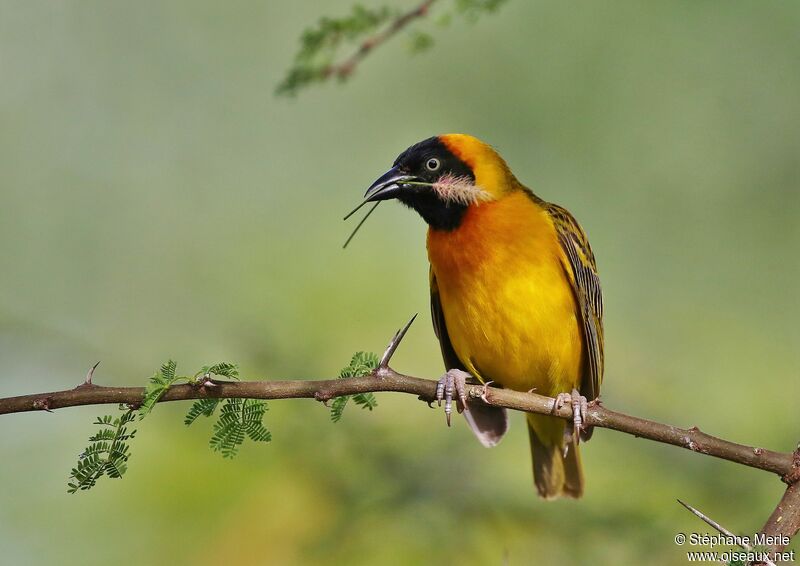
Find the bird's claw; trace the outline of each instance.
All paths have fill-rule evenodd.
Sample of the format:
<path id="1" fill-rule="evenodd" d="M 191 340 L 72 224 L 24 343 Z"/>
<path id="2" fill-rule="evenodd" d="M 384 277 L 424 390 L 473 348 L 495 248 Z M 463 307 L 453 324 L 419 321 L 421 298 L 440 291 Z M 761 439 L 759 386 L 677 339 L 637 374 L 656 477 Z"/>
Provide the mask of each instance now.
<path id="1" fill-rule="evenodd" d="M 456 393 L 458 413 L 463 411 L 466 406 L 467 401 L 466 386 L 466 380 L 471 377 L 469 373 L 456 369 L 451 369 L 437 382 L 436 399 L 440 407 L 443 400 L 445 403 L 445 413 L 448 426 L 451 426 L 452 401 L 454 392 Z"/>
<path id="2" fill-rule="evenodd" d="M 482 391 L 480 398 L 483 402 L 487 404 L 491 404 L 488 398 L 489 390 L 488 388 L 491 383 L 494 383 L 494 381 L 488 381 L 483 384 Z"/>
<path id="3" fill-rule="evenodd" d="M 93 375 L 98 366 L 99 366 L 100 362 L 99 361 L 90 367 L 86 375 L 84 382 L 80 383 L 76 388 L 86 388 L 95 387 L 92 381 Z"/>
<path id="4" fill-rule="evenodd" d="M 581 433 L 584 429 L 584 425 L 588 408 L 588 400 L 575 389 L 570 393 L 561 393 L 557 395 L 555 402 L 555 411 L 561 408 L 566 404 L 570 404 L 572 408 L 572 421 L 565 431 L 565 445 L 569 445 L 574 439 L 575 445 L 580 442 Z"/>

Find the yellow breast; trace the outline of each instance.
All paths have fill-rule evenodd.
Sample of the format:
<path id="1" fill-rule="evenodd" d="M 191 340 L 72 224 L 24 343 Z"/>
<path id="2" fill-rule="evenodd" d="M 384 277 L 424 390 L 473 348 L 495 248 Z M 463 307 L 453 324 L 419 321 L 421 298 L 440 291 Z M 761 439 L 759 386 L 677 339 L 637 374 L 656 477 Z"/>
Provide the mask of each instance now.
<path id="1" fill-rule="evenodd" d="M 429 230 L 427 243 L 430 262 L 437 281 L 448 334 L 459 358 L 473 374 L 485 381 L 494 381 L 508 388 L 525 391 L 535 388 L 540 394 L 553 395 L 579 386 L 583 362 L 583 343 L 575 297 L 564 267 L 565 258 L 550 216 L 522 191 L 516 191 L 498 200 L 469 207 L 459 228 L 450 232 Z"/>

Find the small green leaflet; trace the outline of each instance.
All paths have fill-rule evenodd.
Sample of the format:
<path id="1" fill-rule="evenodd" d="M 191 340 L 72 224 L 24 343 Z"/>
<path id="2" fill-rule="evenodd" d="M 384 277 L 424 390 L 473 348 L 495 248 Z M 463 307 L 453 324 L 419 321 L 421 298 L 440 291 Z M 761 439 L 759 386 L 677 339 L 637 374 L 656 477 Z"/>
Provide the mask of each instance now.
<path id="1" fill-rule="evenodd" d="M 208 398 L 204 399 L 200 399 L 195 401 L 191 407 L 184 420 L 184 424 L 187 426 L 191 425 L 199 416 L 204 416 L 209 417 L 213 414 L 221 400 L 217 398 Z"/>

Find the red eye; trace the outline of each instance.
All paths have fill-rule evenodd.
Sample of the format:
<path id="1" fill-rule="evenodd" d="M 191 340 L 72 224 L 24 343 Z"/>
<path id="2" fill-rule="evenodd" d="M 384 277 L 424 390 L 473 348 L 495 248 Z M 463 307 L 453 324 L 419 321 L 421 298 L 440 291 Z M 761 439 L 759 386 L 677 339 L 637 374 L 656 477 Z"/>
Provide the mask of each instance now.
<path id="1" fill-rule="evenodd" d="M 426 168 L 431 171 L 435 171 L 439 169 L 440 165 L 440 161 L 439 160 L 435 158 L 430 158 L 426 163 Z"/>

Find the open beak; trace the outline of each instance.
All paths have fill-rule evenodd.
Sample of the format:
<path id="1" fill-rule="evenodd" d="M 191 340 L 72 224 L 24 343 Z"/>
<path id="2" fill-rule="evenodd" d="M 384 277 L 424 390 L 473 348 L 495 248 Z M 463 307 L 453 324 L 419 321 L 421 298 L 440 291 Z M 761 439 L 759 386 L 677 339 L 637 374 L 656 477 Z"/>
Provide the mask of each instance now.
<path id="1" fill-rule="evenodd" d="M 403 182 L 408 181 L 417 180 L 414 176 L 405 174 L 393 167 L 373 183 L 366 192 L 364 197 L 366 202 L 374 202 L 396 198 L 403 189 Z"/>
<path id="2" fill-rule="evenodd" d="M 397 198 L 401 192 L 405 189 L 404 184 L 411 181 L 418 181 L 419 179 L 411 175 L 404 174 L 398 168 L 393 167 L 373 183 L 366 192 L 364 196 L 364 201 L 362 202 L 348 214 L 344 218 L 345 221 L 367 204 L 371 202 L 375 203 L 358 224 L 342 247 L 346 247 L 366 220 L 378 205 L 380 201 Z"/>

